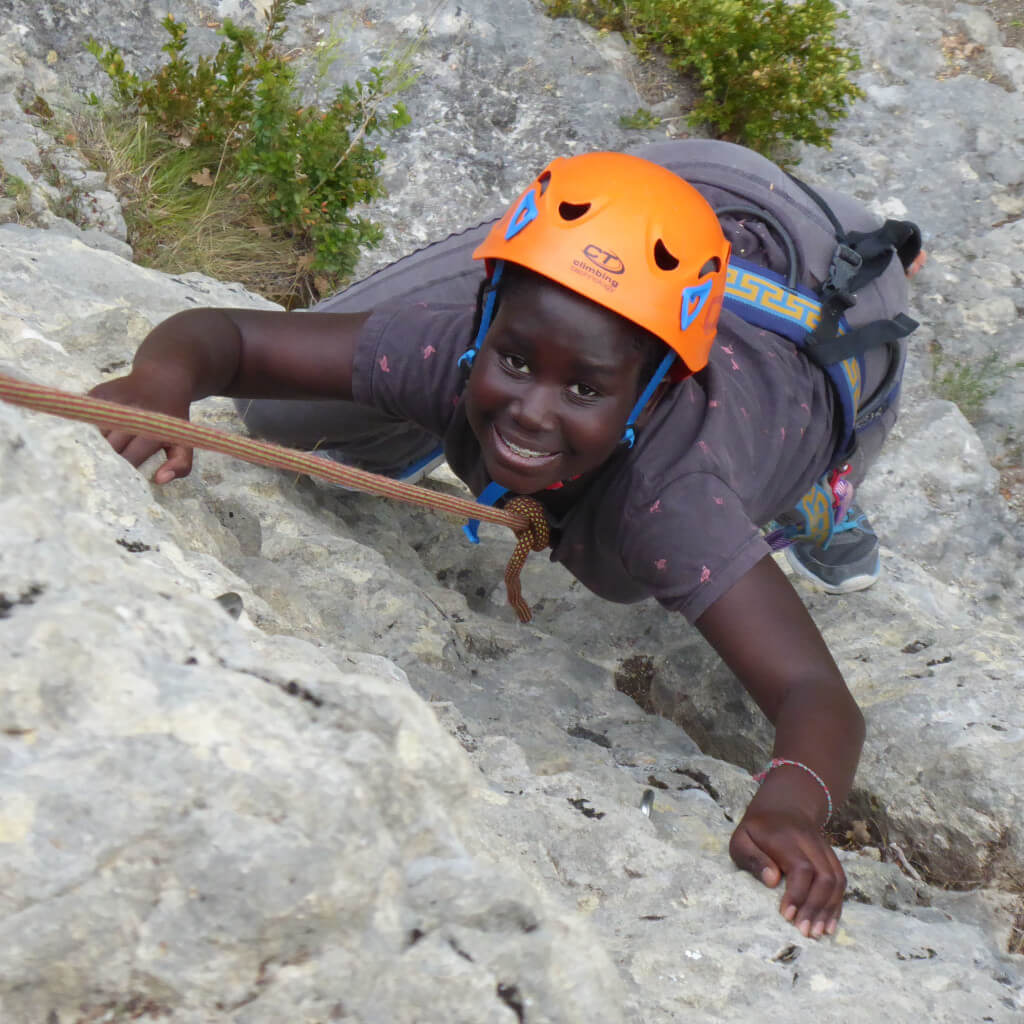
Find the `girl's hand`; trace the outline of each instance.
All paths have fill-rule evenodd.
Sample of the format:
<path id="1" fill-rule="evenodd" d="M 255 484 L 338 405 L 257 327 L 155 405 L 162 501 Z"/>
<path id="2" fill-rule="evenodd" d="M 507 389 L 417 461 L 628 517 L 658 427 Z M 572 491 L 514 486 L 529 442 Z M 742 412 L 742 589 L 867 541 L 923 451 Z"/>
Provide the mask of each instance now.
<path id="1" fill-rule="evenodd" d="M 190 389 L 173 374 L 137 368 L 130 375 L 98 385 L 88 393 L 94 397 L 126 405 L 134 406 L 188 420 L 191 396 Z M 193 457 L 192 448 L 139 436 L 121 428 L 100 430 L 112 447 L 134 466 L 138 467 L 157 452 L 163 450 L 167 457 L 152 476 L 155 483 L 162 484 L 187 476 L 191 472 Z"/>
<path id="2" fill-rule="evenodd" d="M 780 794 L 778 786 L 775 793 L 768 789 L 767 782 L 752 801 L 731 839 L 730 854 L 737 866 L 751 873 L 770 888 L 775 888 L 785 876 L 785 889 L 779 912 L 797 927 L 805 937 L 819 938 L 824 934 L 834 935 L 841 914 L 846 878 L 838 859 L 820 829 L 821 816 L 816 811 L 809 813 Z"/>
<path id="3" fill-rule="evenodd" d="M 735 863 L 773 889 L 785 876 L 785 888 L 779 911 L 808 937 L 835 933 L 840 915 L 846 880 L 842 867 L 820 830 L 830 802 L 839 807 L 849 794 L 865 730 L 863 718 L 810 615 L 790 583 L 769 554 L 696 620 L 698 626 L 777 729 L 771 757 L 790 763 L 771 769 L 732 836 L 729 851 Z"/>
<path id="4" fill-rule="evenodd" d="M 212 396 L 300 399 L 352 399 L 352 376 L 356 348 L 370 313 L 305 315 L 274 310 L 251 310 L 200 308 L 178 312 L 154 328 L 138 348 L 130 375 L 99 385 L 89 393 L 105 400 L 138 407 L 187 420 L 192 401 Z M 102 430 L 112 447 L 136 468 L 161 449 L 167 456 L 152 478 L 159 485 L 187 475 L 192 470 L 192 447 L 145 438 L 122 429 Z"/>

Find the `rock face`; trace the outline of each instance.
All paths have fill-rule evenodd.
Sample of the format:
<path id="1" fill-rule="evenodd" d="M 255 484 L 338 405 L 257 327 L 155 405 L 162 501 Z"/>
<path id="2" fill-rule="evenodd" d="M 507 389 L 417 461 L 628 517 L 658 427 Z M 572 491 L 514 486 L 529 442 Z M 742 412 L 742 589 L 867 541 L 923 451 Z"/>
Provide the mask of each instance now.
<path id="1" fill-rule="evenodd" d="M 850 0 L 845 31 L 864 56 L 866 94 L 830 152 L 805 151 L 800 173 L 921 221 L 932 257 L 914 292 L 919 320 L 900 425 L 861 494 L 884 541 L 885 575 L 871 591 L 843 599 L 802 591 L 869 721 L 856 793 L 840 819 L 863 849 L 841 852 L 851 895 L 836 939 L 809 943 L 776 915 L 778 897 L 731 867 L 726 844 L 771 741 L 763 719 L 700 638 L 653 606 L 607 606 L 536 555 L 523 576 L 535 621 L 517 625 L 499 586 L 510 535 L 486 525 L 475 549 L 446 518 L 205 454 L 190 479 L 157 489 L 113 454 L 94 429 L 0 406 L 0 1021 L 18 1024 L 145 1020 L 207 1022 L 737 1022 L 918 1020 L 1019 1022 L 1024 1008 L 1024 933 L 1024 707 L 1022 523 L 1004 501 L 1020 431 L 1020 360 L 1022 62 L 985 7 Z M 390 150 L 391 198 L 375 211 L 390 235 L 364 269 L 494 211 L 553 151 L 624 147 L 655 136 L 618 128 L 617 117 L 638 107 L 637 71 L 621 44 L 567 21 L 550 22 L 524 0 L 378 6 L 348 28 L 347 51 L 367 65 L 426 24 L 410 127 Z M 63 220 L 36 161 L 56 146 L 23 111 L 36 93 L 57 105 L 63 85 L 97 86 L 80 42 L 100 29 L 142 66 L 156 59 L 162 6 L 10 1 L 0 19 L 0 163 L 32 185 L 27 203 L 0 232 L 0 370 L 78 392 L 123 369 L 151 324 L 188 305 L 267 305 L 238 287 L 188 274 L 173 278 L 131 265 L 104 182 L 60 153 L 108 215 L 86 228 Z M 975 366 L 993 351 L 1002 369 L 976 432 L 955 405 L 932 394 L 930 347 Z M 296 46 L 344 13 L 316 0 L 296 18 Z M 234 429 L 231 403 L 208 400 L 196 417 Z M 252 16 L 248 6 L 225 1 L 206 14 Z M 646 790 L 655 794 L 650 818 L 638 810 Z M 429 486 L 457 489 L 443 471 Z"/>

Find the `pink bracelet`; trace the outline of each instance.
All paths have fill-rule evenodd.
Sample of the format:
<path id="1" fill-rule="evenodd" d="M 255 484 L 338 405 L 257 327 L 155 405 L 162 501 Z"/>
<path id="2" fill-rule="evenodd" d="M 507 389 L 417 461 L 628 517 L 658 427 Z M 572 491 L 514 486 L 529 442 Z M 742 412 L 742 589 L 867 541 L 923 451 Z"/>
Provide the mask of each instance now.
<path id="1" fill-rule="evenodd" d="M 823 779 L 813 770 L 802 762 L 779 758 L 773 758 L 768 764 L 765 769 L 753 776 L 754 780 L 761 784 L 773 769 L 784 766 L 798 767 L 808 773 L 823 789 L 827 799 L 827 813 L 822 826 L 826 825 L 833 813 L 833 804 L 830 791 Z"/>

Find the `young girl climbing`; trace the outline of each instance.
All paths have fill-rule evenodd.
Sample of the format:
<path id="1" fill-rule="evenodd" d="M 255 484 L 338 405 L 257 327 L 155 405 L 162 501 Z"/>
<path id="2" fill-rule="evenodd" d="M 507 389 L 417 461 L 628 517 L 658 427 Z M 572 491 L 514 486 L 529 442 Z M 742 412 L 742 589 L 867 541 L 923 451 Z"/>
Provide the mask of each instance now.
<path id="1" fill-rule="evenodd" d="M 544 170 L 500 220 L 422 250 L 306 313 L 193 308 L 157 325 L 139 348 L 129 375 L 94 388 L 96 396 L 187 418 L 191 403 L 210 395 L 236 396 L 252 431 L 396 477 L 433 464 L 439 443 L 450 466 L 483 501 L 501 501 L 506 494 L 531 495 L 541 503 L 552 530 L 552 555 L 597 594 L 618 603 L 653 598 L 697 626 L 775 726 L 774 758 L 730 842 L 733 861 L 772 888 L 786 878 L 780 912 L 808 937 L 834 933 L 840 916 L 846 876 L 821 827 L 851 787 L 864 735 L 864 720 L 814 623 L 774 557 L 771 542 L 791 541 L 790 562 L 825 588 L 840 592 L 869 585 L 878 575 L 877 541 L 850 495 L 894 419 L 903 354 L 905 278 L 917 248 L 871 233 L 872 221 L 856 203 L 839 204 L 837 221 L 773 164 L 730 144 L 694 141 L 649 148 L 641 157 L 606 153 L 557 159 Z M 823 287 L 816 338 L 833 346 L 826 361 L 778 333 L 770 317 L 759 327 L 738 305 L 761 289 L 761 311 L 802 315 L 800 286 Z M 190 472 L 192 451 L 112 430 L 107 440 L 135 466 L 164 449 L 154 480 L 162 484 Z M 784 200 L 828 240 L 827 254 L 807 256 L 771 205 Z M 856 290 L 877 299 L 885 320 L 870 338 L 841 318 Z M 750 192 L 773 198 L 751 206 Z"/>

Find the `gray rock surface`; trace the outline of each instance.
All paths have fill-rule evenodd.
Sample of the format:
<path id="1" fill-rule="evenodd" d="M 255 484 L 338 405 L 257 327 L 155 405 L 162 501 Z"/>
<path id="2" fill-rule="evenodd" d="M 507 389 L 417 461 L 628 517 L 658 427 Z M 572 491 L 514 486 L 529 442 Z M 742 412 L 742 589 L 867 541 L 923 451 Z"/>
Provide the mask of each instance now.
<path id="1" fill-rule="evenodd" d="M 776 914 L 777 897 L 731 867 L 725 847 L 771 738 L 756 710 L 700 638 L 653 606 L 607 606 L 536 555 L 523 577 L 536 619 L 517 625 L 499 586 L 510 537 L 495 527 L 472 549 L 446 518 L 204 454 L 191 478 L 158 490 L 111 453 L 94 429 L 0 406 L 0 1021 L 328 1022 L 767 1021 L 1020 1021 L 1024 1007 L 1024 926 L 1022 524 L 1004 500 L 1020 430 L 1021 286 L 1021 51 L 1008 46 L 1006 6 L 851 0 L 845 34 L 862 50 L 866 93 L 829 152 L 804 151 L 801 172 L 921 221 L 932 257 L 914 290 L 919 320 L 901 423 L 862 495 L 884 540 L 885 576 L 870 592 L 839 600 L 801 590 L 868 717 L 869 740 L 842 828 L 860 831 L 862 850 L 841 852 L 851 892 L 836 940 L 808 943 Z M 293 42 L 305 46 L 335 18 L 347 19 L 346 51 L 366 66 L 426 24 L 410 126 L 390 149 L 390 198 L 375 211 L 389 236 L 363 269 L 491 212 L 554 151 L 625 146 L 654 136 L 618 128 L 617 117 L 639 106 L 642 75 L 619 42 L 516 2 L 379 5 L 355 20 L 342 6 L 316 0 L 297 18 Z M 162 4 L 6 1 L 0 13 L 0 164 L 29 174 L 31 210 L 0 230 L 0 370 L 78 391 L 122 370 L 149 325 L 188 305 L 265 305 L 238 287 L 187 274 L 172 278 L 128 264 L 116 216 L 85 230 L 59 218 L 34 154 L 50 151 L 97 196 L 106 190 L 23 113 L 33 96 L 66 103 L 62 89 L 98 86 L 80 42 L 100 28 L 142 67 L 156 60 Z M 931 393 L 931 347 L 971 364 L 995 351 L 1005 369 L 975 431 L 955 406 Z M 196 410 L 202 420 L 236 428 L 230 403 L 210 399 Z M 252 16 L 250 5 L 226 0 L 206 14 Z M 242 598 L 237 621 L 215 599 L 227 592 Z M 650 819 L 638 812 L 646 789 L 656 794 Z M 429 485 L 458 488 L 443 471 Z"/>

